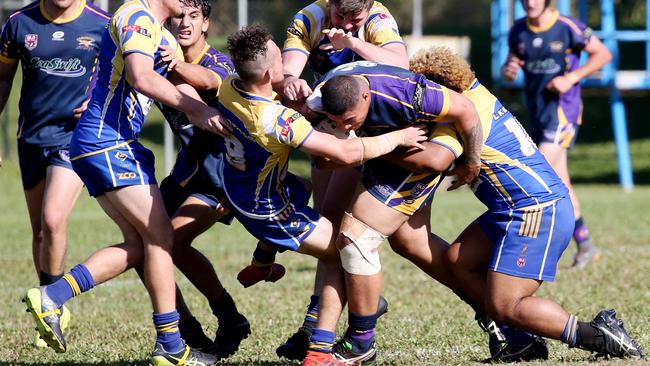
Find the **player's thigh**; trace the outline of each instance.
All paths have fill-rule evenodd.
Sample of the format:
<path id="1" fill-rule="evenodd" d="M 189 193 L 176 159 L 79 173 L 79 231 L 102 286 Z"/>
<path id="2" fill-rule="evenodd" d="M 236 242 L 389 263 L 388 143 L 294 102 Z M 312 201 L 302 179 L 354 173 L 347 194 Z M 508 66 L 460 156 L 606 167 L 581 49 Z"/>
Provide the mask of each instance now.
<path id="1" fill-rule="evenodd" d="M 360 221 L 371 228 L 386 236 L 390 236 L 405 222 L 409 219 L 409 216 L 390 207 L 379 200 L 368 191 L 362 184 L 358 184 L 356 190 L 355 194 L 348 211 L 355 219 Z M 341 231 L 344 230 L 343 225 L 341 225 Z"/>
<path id="2" fill-rule="evenodd" d="M 566 171 L 567 161 L 567 149 L 558 144 L 548 143 L 540 143 L 538 148 L 555 171 L 559 174 Z"/>
<path id="3" fill-rule="evenodd" d="M 430 226 L 430 219 L 431 205 L 427 204 L 417 211 L 389 237 L 389 243 L 394 251 L 402 255 L 415 252 L 422 247 L 425 247 L 429 245 Z M 438 248 L 436 245 L 434 248 Z"/>
<path id="4" fill-rule="evenodd" d="M 466 227 L 463 231 L 453 242 L 447 251 L 446 259 L 448 264 L 453 267 L 462 268 L 463 270 L 476 271 L 486 269 L 488 265 L 493 245 L 491 239 L 488 237 L 479 223 L 479 218 Z"/>
<path id="5" fill-rule="evenodd" d="M 119 228 L 123 236 L 125 244 L 135 248 L 139 247 L 141 251 L 142 245 L 142 237 L 138 231 L 120 211 L 108 198 L 105 194 L 96 198 L 101 208 Z"/>
<path id="6" fill-rule="evenodd" d="M 116 190 L 104 193 L 106 197 L 117 210 L 138 232 L 144 240 L 171 246 L 173 232 L 170 220 L 167 215 L 158 187 L 154 184 L 147 185 L 134 185 L 122 187 Z"/>
<path id="7" fill-rule="evenodd" d="M 43 203 L 43 220 L 54 225 L 58 222 L 66 220 L 75 204 L 80 194 L 83 187 L 82 181 L 72 169 L 55 165 L 50 165 L 47 169 L 45 184 L 45 189 Z"/>
<path id="8" fill-rule="evenodd" d="M 319 212 L 330 220 L 334 225 L 338 227 L 342 216 L 345 211 L 349 206 L 355 192 L 351 187 L 356 187 L 360 181 L 362 175 L 360 171 L 354 168 L 347 168 L 332 172 L 325 194 L 323 198 Z"/>
<path id="9" fill-rule="evenodd" d="M 303 254 L 310 255 L 323 260 L 334 260 L 338 259 L 338 251 L 335 246 L 334 227 L 332 223 L 325 217 L 321 216 L 316 223 L 315 227 L 311 233 L 301 243 L 297 251 Z"/>
<path id="10" fill-rule="evenodd" d="M 180 206 L 172 218 L 171 221 L 174 232 L 174 245 L 191 245 L 192 240 L 207 230 L 228 213 L 228 209 L 223 208 L 223 206 L 215 207 L 199 197 L 193 196 L 189 196 Z"/>

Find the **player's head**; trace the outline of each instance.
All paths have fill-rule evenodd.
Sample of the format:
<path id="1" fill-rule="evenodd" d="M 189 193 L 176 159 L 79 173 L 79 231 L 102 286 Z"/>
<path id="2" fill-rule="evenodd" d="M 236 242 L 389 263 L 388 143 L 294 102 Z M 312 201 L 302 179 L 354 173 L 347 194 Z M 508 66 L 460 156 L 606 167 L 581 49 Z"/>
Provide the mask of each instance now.
<path id="1" fill-rule="evenodd" d="M 475 78 L 475 75 L 469 64 L 461 57 L 453 52 L 447 47 L 433 47 L 426 50 L 420 50 L 414 57 L 410 59 L 410 70 L 417 73 L 423 74 L 430 80 L 447 87 L 457 92 L 462 92 L 470 88 Z"/>
<path id="2" fill-rule="evenodd" d="M 329 13 L 332 25 L 332 27 L 342 29 L 346 31 L 356 32 L 365 22 L 374 3 L 374 0 L 329 0 Z"/>
<path id="3" fill-rule="evenodd" d="M 525 10 L 528 18 L 538 18 L 550 5 L 550 0 L 522 0 L 522 3 Z"/>
<path id="4" fill-rule="evenodd" d="M 264 28 L 258 25 L 254 25 L 245 27 L 228 37 L 228 49 L 240 79 L 246 83 L 255 84 L 262 82 L 267 82 L 272 83 L 283 79 L 281 52 L 275 43 L 270 33 Z"/>
<path id="5" fill-rule="evenodd" d="M 336 76 L 327 81 L 321 88 L 323 109 L 329 119 L 335 122 L 337 126 L 346 130 L 356 130 L 362 126 L 368 114 L 371 100 L 370 91 L 366 80 L 362 78 L 353 76 Z"/>
<path id="6" fill-rule="evenodd" d="M 204 38 L 209 26 L 209 18 L 211 10 L 211 6 L 209 0 L 184 0 L 183 11 L 181 15 L 171 18 L 171 30 L 178 40 L 181 47 L 188 47 L 197 43 L 200 39 Z"/>

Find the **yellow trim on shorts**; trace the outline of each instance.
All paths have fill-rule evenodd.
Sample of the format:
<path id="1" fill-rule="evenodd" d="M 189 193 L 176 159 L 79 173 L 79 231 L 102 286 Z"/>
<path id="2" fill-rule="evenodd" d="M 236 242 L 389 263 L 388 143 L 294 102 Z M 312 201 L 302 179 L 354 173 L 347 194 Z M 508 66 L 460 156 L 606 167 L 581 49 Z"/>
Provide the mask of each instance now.
<path id="1" fill-rule="evenodd" d="M 73 161 L 90 156 L 103 153 L 111 150 L 125 146 L 129 144 L 135 140 L 133 139 L 129 139 L 129 140 L 111 147 L 106 148 L 88 153 L 82 154 L 74 157 L 69 160 Z"/>

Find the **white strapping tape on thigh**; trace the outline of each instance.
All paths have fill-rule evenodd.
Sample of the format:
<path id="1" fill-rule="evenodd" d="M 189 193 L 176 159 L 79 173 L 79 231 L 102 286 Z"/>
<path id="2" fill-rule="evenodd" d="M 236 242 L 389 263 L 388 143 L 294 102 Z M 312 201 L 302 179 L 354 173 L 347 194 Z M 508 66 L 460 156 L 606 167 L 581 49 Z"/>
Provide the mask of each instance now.
<path id="1" fill-rule="evenodd" d="M 358 275 L 374 275 L 380 272 L 381 266 L 378 248 L 382 242 L 386 239 L 386 236 L 371 228 L 351 215 L 346 211 L 341 223 L 341 235 L 348 239 L 351 243 L 339 250 L 342 265 L 347 273 Z"/>

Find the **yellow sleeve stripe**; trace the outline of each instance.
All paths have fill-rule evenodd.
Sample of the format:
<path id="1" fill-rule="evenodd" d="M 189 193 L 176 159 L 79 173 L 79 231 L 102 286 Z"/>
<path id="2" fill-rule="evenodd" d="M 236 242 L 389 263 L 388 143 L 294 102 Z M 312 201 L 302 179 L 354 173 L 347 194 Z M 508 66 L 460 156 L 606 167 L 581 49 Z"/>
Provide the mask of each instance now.
<path id="1" fill-rule="evenodd" d="M 17 63 L 19 59 L 17 58 L 10 58 L 0 54 L 0 62 L 4 63 L 5 64 L 12 65 Z"/>
<path id="2" fill-rule="evenodd" d="M 448 114 L 449 110 L 451 104 L 449 96 L 448 89 L 444 87 L 443 87 L 439 90 L 442 92 L 443 96 L 443 105 L 440 113 L 436 119 L 434 120 L 438 121 L 442 119 Z"/>

